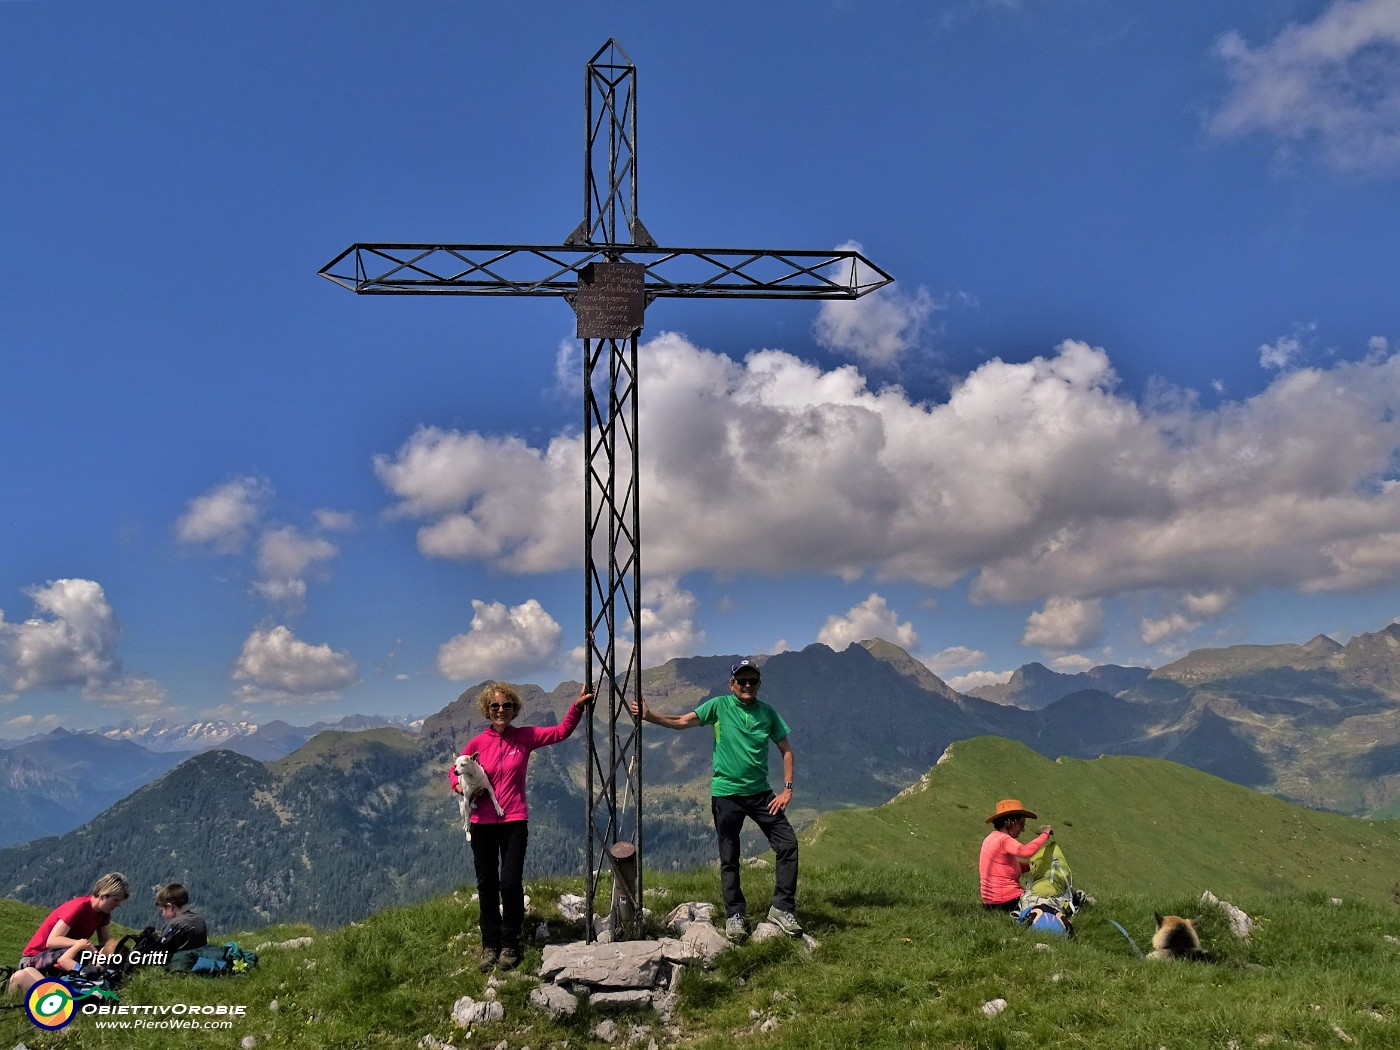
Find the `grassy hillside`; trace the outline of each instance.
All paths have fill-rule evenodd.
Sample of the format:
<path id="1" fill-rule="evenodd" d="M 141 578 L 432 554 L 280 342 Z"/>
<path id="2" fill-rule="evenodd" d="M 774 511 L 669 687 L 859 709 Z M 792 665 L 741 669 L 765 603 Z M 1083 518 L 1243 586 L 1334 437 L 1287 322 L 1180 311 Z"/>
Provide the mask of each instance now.
<path id="1" fill-rule="evenodd" d="M 1400 932 L 1394 909 L 1361 905 L 1331 907 L 1318 895 L 1260 898 L 1252 903 L 1261 928 L 1246 946 L 1229 939 L 1218 919 L 1204 922 L 1208 944 L 1223 958 L 1218 965 L 1156 964 L 1139 959 L 1103 917 L 1086 912 L 1074 942 L 1033 938 L 967 900 L 961 880 L 951 871 L 890 867 L 876 883 L 866 869 L 837 866 L 804 873 L 803 918 L 822 946 L 810 956 L 790 941 L 749 944 L 725 954 L 713 971 L 688 970 L 683 980 L 678 1037 L 663 1030 L 647 1010 L 618 1018 L 619 1027 L 645 1025 L 661 1047 L 732 1050 L 736 1042 L 755 1050 L 1015 1047 L 1170 1048 L 1394 1046 L 1400 998 L 1393 976 L 1400 948 L 1386 938 Z M 90 1018 L 80 1018 L 60 1036 L 39 1032 L 17 1011 L 0 1013 L 0 1043 L 32 1050 L 147 1047 L 187 1040 L 200 1047 L 233 1048 L 252 1035 L 255 1047 L 414 1049 L 427 1034 L 458 1047 L 603 1047 L 588 1035 L 596 1015 L 552 1023 L 526 1005 L 533 980 L 527 972 L 507 975 L 500 993 L 506 1018 L 466 1033 L 450 1022 L 451 1003 L 464 994 L 482 1000 L 486 979 L 475 970 L 474 912 L 461 895 L 389 912 L 314 939 L 308 949 L 267 949 L 252 976 L 214 981 L 156 973 L 140 975 L 124 989 L 127 1004 L 243 1004 L 247 1015 L 227 1031 L 169 1032 L 99 1030 Z M 1186 912 L 1192 902 L 1184 895 L 1157 899 L 1125 894 L 1100 903 L 1144 941 L 1154 907 Z M 713 874 L 693 874 L 668 880 L 669 900 L 713 897 Z M 555 880 L 530 887 L 538 900 L 551 900 L 570 884 Z M 989 1020 L 980 1007 L 996 997 L 1008 1001 L 1006 1012 Z M 766 872 L 746 877 L 754 897 L 763 892 Z M 538 951 L 529 950 L 526 971 L 538 966 Z M 278 940 L 303 931 L 282 928 Z"/>
<path id="2" fill-rule="evenodd" d="M 1080 883 L 1091 891 L 1178 894 L 1185 883 L 1225 896 L 1314 891 L 1347 899 L 1392 904 L 1400 893 L 1400 823 L 1352 818 L 1300 808 L 1187 767 L 1155 759 L 1114 756 L 1051 761 L 1010 740 L 984 737 L 955 743 L 937 767 L 891 803 L 872 811 L 836 812 L 822 816 L 806 833 L 811 843 L 804 857 L 824 863 L 842 863 L 856 855 L 866 864 L 950 865 L 963 871 L 970 886 L 975 882 L 977 849 L 988 828 L 984 821 L 998 798 L 1018 797 L 1044 821 L 1051 823 Z"/>
<path id="3" fill-rule="evenodd" d="M 0 960 L 6 965 L 12 965 L 19 955 L 21 949 L 50 910 L 42 906 L 28 904 L 9 899 L 0 899 Z M 54 901 L 55 905 L 62 902 Z"/>
<path id="4" fill-rule="evenodd" d="M 726 953 L 713 971 L 686 971 L 676 1034 L 665 1031 L 646 1010 L 618 1018 L 619 1028 L 642 1024 L 662 1048 L 786 1050 L 929 1047 L 1169 1047 L 1179 1049 L 1270 1046 L 1394 1047 L 1400 1016 L 1400 912 L 1380 880 L 1361 878 L 1358 868 L 1392 870 L 1400 847 L 1389 824 L 1310 813 L 1195 772 L 1143 758 L 1052 763 L 1003 740 L 960 741 L 920 786 L 881 809 L 825 816 L 804 838 L 799 914 L 822 947 L 810 955 L 792 941 L 749 944 Z M 16 1011 L 0 1012 L 0 1047 L 23 1041 L 31 1050 L 142 1047 L 193 1038 L 200 1047 L 233 1048 L 252 1035 L 254 1047 L 417 1048 L 424 1036 L 465 1047 L 603 1047 L 588 1034 L 597 1018 L 587 1012 L 556 1024 L 526 1005 L 540 953 L 531 947 L 523 971 L 503 977 L 504 1020 L 466 1033 L 450 1022 L 451 1004 L 463 994 L 482 999 L 486 980 L 472 965 L 478 946 L 470 887 L 423 904 L 379 913 L 364 922 L 314 936 L 308 949 L 267 949 L 252 976 L 216 981 L 144 973 L 126 987 L 126 1003 L 244 1004 L 248 1014 L 227 1031 L 165 1033 L 103 1031 L 83 1017 L 60 1036 L 38 1032 Z M 1042 939 L 1017 931 L 1006 917 L 984 912 L 976 902 L 974 868 L 985 812 L 998 797 L 1018 794 L 1061 829 L 1077 875 L 1100 899 L 1078 919 L 1076 940 Z M 1146 963 L 1108 921 L 1115 918 L 1146 946 L 1154 910 L 1198 915 L 1200 891 L 1208 888 L 1248 910 L 1260 923 L 1251 941 L 1235 941 L 1218 913 L 1203 913 L 1202 935 L 1220 960 L 1216 965 Z M 717 875 L 704 871 L 649 876 L 658 913 L 683 900 L 717 900 Z M 556 941 L 578 935 L 559 920 L 552 902 L 578 880 L 534 881 L 531 926 L 546 919 Z M 745 868 L 745 887 L 755 911 L 766 904 L 772 870 Z M 243 944 L 280 940 L 308 930 L 283 929 L 234 936 Z M 981 1004 L 1000 997 L 1009 1005 L 995 1018 L 983 1016 Z M 18 926 L 38 919 L 28 908 Z"/>

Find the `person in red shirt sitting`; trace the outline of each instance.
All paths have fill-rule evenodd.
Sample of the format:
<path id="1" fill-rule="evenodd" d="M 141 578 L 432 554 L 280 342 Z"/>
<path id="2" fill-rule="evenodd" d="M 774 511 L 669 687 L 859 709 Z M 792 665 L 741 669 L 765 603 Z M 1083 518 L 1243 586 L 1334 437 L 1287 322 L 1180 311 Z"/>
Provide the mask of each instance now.
<path id="1" fill-rule="evenodd" d="M 55 908 L 44 920 L 24 948 L 17 968 L 9 982 L 10 991 L 24 993 L 44 976 L 53 976 L 79 969 L 80 965 L 68 950 L 91 945 L 93 935 L 102 950 L 115 951 L 115 941 L 108 937 L 112 911 L 130 897 L 130 884 L 126 876 L 118 872 L 110 872 L 98 878 L 89 894 L 74 898 Z"/>
<path id="2" fill-rule="evenodd" d="M 994 826 L 982 843 L 979 862 L 981 898 L 985 909 L 1018 913 L 1022 894 L 1021 877 L 1029 868 L 1029 860 L 1054 834 L 1050 824 L 1042 825 L 1039 836 L 1024 844 L 1019 842 L 1027 818 L 1036 819 L 1036 814 L 1024 808 L 1019 799 L 1003 799 L 997 803 L 995 812 L 984 821 Z"/>

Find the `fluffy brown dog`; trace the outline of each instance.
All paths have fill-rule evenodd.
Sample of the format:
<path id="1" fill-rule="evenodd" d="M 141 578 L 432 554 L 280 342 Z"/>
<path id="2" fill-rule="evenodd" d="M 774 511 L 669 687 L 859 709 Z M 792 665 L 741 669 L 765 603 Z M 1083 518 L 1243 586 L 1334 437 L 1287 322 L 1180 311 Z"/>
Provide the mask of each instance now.
<path id="1" fill-rule="evenodd" d="M 1148 958 L 1162 960 L 1185 959 L 1208 962 L 1210 956 L 1201 947 L 1194 920 L 1172 915 L 1155 914 L 1156 928 L 1152 941 L 1153 949 Z"/>

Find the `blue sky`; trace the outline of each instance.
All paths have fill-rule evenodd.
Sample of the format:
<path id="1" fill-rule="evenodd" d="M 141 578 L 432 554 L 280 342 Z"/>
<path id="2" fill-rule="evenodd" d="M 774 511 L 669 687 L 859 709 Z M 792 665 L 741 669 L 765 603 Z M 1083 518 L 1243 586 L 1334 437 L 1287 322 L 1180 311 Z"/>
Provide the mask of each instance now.
<path id="1" fill-rule="evenodd" d="M 883 635 L 966 687 L 1036 660 L 1071 671 L 1106 662 L 1159 665 L 1195 647 L 1377 631 L 1400 613 L 1400 378 L 1396 240 L 1400 154 L 1400 1 L 971 0 L 790 4 L 106 3 L 0 0 L 0 612 L 0 735 L 166 717 L 313 720 L 351 712 L 428 713 L 487 676 L 549 685 L 576 674 L 582 615 L 578 344 L 562 300 L 354 297 L 316 273 L 352 241 L 559 243 L 582 218 L 583 64 L 611 36 L 639 67 L 640 216 L 661 245 L 828 249 L 856 243 L 898 283 L 857 303 L 661 301 L 648 311 L 642 356 L 644 663 L 699 653 L 760 653 Z"/>

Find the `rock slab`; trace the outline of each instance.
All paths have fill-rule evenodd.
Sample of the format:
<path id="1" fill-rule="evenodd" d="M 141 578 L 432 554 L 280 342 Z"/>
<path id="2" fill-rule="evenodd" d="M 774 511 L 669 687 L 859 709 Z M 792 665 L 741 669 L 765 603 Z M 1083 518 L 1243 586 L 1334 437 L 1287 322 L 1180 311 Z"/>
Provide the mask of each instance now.
<path id="1" fill-rule="evenodd" d="M 578 943 L 559 946 L 545 946 L 539 973 L 542 979 L 560 984 L 566 983 L 587 985 L 592 988 L 613 989 L 650 988 L 655 985 L 659 967 L 664 957 L 661 941 L 626 941 L 613 943 Z"/>

